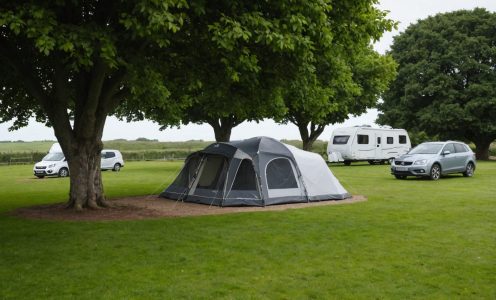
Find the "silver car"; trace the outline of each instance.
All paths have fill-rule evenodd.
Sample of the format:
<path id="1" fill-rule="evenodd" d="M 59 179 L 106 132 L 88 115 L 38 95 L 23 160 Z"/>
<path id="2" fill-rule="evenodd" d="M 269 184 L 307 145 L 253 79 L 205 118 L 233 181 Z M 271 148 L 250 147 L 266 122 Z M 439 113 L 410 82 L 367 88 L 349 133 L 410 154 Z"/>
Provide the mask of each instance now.
<path id="1" fill-rule="evenodd" d="M 433 180 L 438 180 L 443 175 L 453 173 L 461 173 L 466 177 L 473 177 L 476 166 L 476 162 L 475 155 L 467 145 L 461 142 L 448 141 L 446 142 L 431 142 L 423 143 L 414 148 L 407 153 L 394 159 L 391 165 L 391 173 L 398 179 L 404 179 L 408 176 L 423 176 L 428 177 Z"/>

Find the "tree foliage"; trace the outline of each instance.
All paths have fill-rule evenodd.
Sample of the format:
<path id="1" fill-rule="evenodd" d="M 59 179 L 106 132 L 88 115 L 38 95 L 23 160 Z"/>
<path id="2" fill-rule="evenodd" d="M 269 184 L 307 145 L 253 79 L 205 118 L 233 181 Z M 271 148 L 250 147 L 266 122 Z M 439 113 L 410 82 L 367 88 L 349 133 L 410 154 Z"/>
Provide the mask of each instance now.
<path id="1" fill-rule="evenodd" d="M 315 73 L 302 73 L 296 80 L 289 82 L 289 87 L 285 95 L 285 101 L 288 111 L 282 122 L 291 122 L 298 127 L 303 143 L 303 148 L 309 150 L 328 124 L 344 122 L 350 114 L 356 116 L 364 113 L 367 109 L 375 106 L 380 95 L 387 88 L 388 84 L 395 76 L 395 63 L 390 57 L 377 54 L 369 46 L 357 49 L 343 57 L 336 56 L 320 61 Z"/>
<path id="2" fill-rule="evenodd" d="M 323 39 L 312 55 L 312 59 L 299 66 L 299 74 L 294 79 L 287 82 L 284 97 L 287 113 L 281 121 L 294 123 L 299 129 L 304 149 L 310 149 L 313 143 L 320 135 L 328 124 L 342 122 L 347 119 L 350 114 L 359 115 L 375 105 L 379 96 L 386 88 L 395 75 L 395 65 L 390 57 L 380 55 L 371 48 L 370 43 L 379 39 L 384 31 L 391 30 L 396 23 L 386 18 L 386 13 L 374 7 L 375 1 L 351 1 L 344 3 L 333 3 L 332 9 L 327 12 L 326 16 L 327 20 L 326 27 L 327 38 Z"/>
<path id="3" fill-rule="evenodd" d="M 378 82 L 381 87 L 388 81 L 386 75 L 376 81 L 369 74 L 377 75 L 379 68 L 384 74 L 383 62 L 389 72 L 390 62 L 376 55 L 369 47 L 371 39 L 378 39 L 383 31 L 391 28 L 395 23 L 385 18 L 385 13 L 373 7 L 374 0 L 357 0 L 344 2 L 293 1 L 290 5 L 286 1 L 274 2 L 253 2 L 239 3 L 230 1 L 204 5 L 203 14 L 185 20 L 184 28 L 189 28 L 175 37 L 178 46 L 186 58 L 178 67 L 183 70 L 191 70 L 185 88 L 179 90 L 179 97 L 187 95 L 193 105 L 182 115 L 182 123 L 208 123 L 213 127 L 218 141 L 229 140 L 231 129 L 246 120 L 258 121 L 268 117 L 281 120 L 290 109 L 293 116 L 300 112 L 306 118 L 316 109 L 320 112 L 310 117 L 322 123 L 322 112 L 340 110 L 344 116 L 358 111 L 350 107 L 360 107 L 360 111 L 365 110 L 366 105 L 359 105 L 357 101 L 370 102 L 367 94 L 377 93 L 368 88 Z M 312 94 L 311 99 L 293 98 L 284 104 L 283 94 L 291 96 L 295 94 Z M 345 94 L 348 99 L 342 99 L 339 106 L 335 100 Z M 358 74 L 368 62 L 367 69 L 363 74 Z M 158 122 L 164 123 L 158 114 Z M 302 112 L 307 107 L 313 108 Z M 367 58 L 366 62 L 358 61 Z"/>
<path id="4" fill-rule="evenodd" d="M 381 113 L 378 119 L 379 123 L 402 127 L 415 131 L 423 131 L 432 136 L 438 135 L 441 139 L 458 139 L 475 142 L 478 159 L 487 159 L 489 145 L 496 137 L 496 43 L 496 14 L 479 8 L 470 11 L 464 10 L 433 16 L 408 27 L 406 31 L 396 37 L 392 46 L 391 54 L 399 64 L 398 76 L 384 97 L 384 101 L 380 106 Z"/>

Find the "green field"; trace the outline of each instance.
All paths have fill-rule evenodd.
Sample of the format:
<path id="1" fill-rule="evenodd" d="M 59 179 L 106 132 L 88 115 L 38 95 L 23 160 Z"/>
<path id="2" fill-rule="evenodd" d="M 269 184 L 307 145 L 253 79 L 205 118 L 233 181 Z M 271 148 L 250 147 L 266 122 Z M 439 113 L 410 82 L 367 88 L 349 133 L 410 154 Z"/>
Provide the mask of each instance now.
<path id="1" fill-rule="evenodd" d="M 116 149 L 124 152 L 133 151 L 158 151 L 167 150 L 171 151 L 176 150 L 178 151 L 187 150 L 193 151 L 202 149 L 212 143 L 214 141 L 208 141 L 196 140 L 180 142 L 139 141 L 120 140 L 111 140 L 107 141 L 104 141 L 104 148 L 111 149 Z M 0 142 L 0 153 L 19 153 L 26 152 L 24 153 L 39 152 L 46 153 L 56 141 L 35 141 L 33 142 Z M 319 140 L 315 142 L 315 148 L 320 149 L 326 146 L 326 141 Z M 301 141 L 291 140 L 283 140 L 284 142 L 301 147 Z"/>
<path id="2" fill-rule="evenodd" d="M 0 299 L 44 299 L 48 298 L 169 299 L 193 298 L 214 299 L 335 298 L 339 299 L 402 298 L 471 298 L 496 299 L 496 162 L 480 162 L 475 177 L 450 176 L 436 182 L 416 179 L 396 180 L 388 173 L 388 166 L 353 165 L 349 167 L 331 166 L 332 170 L 351 193 L 366 195 L 369 201 L 347 205 L 314 207 L 296 210 L 133 221 L 73 222 L 24 220 L 8 215 L 9 210 L 28 205 L 65 201 L 67 193 L 68 178 L 33 179 L 30 166 L 0 166 Z M 181 162 L 129 162 L 121 173 L 103 172 L 106 191 L 109 197 L 157 194 L 172 180 L 180 167 Z"/>

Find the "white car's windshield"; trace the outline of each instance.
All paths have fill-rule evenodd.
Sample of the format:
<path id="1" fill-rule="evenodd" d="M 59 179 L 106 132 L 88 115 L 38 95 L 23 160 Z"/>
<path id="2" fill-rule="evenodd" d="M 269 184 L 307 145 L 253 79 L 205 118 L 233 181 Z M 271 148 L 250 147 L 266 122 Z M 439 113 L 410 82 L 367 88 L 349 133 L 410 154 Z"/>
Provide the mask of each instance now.
<path id="1" fill-rule="evenodd" d="M 64 154 L 62 153 L 49 153 L 41 160 L 46 161 L 59 161 L 63 159 L 64 158 Z"/>
<path id="2" fill-rule="evenodd" d="M 408 154 L 434 154 L 438 153 L 441 149 L 443 145 L 444 144 L 421 144 L 411 150 Z"/>

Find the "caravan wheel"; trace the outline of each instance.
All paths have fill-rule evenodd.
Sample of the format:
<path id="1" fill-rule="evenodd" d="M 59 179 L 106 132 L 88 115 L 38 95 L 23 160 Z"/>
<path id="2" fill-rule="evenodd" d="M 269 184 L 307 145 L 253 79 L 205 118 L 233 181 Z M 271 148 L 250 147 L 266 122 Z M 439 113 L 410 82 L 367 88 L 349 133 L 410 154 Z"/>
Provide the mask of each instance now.
<path id="1" fill-rule="evenodd" d="M 344 163 L 345 166 L 350 166 L 351 165 L 351 161 L 347 160 L 345 160 Z"/>

